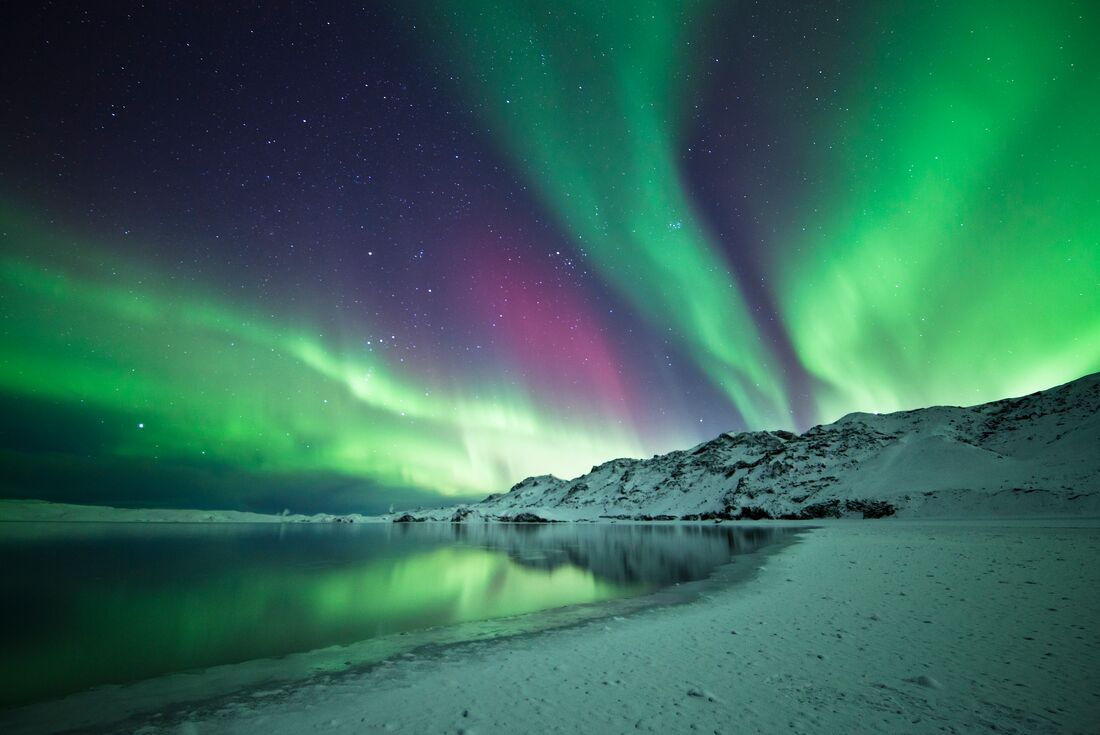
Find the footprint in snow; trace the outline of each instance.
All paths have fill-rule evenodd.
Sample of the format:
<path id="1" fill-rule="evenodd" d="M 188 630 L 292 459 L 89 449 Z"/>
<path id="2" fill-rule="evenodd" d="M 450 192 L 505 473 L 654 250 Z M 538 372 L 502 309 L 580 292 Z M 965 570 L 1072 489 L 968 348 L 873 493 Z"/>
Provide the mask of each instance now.
<path id="1" fill-rule="evenodd" d="M 687 690 L 688 696 L 704 699 L 710 702 L 718 702 L 719 700 L 712 694 L 706 691 L 696 687 L 692 687 Z"/>
<path id="2" fill-rule="evenodd" d="M 943 689 L 942 684 L 932 677 L 925 675 L 921 675 L 919 676 L 905 679 L 907 682 L 928 688 L 935 689 Z"/>

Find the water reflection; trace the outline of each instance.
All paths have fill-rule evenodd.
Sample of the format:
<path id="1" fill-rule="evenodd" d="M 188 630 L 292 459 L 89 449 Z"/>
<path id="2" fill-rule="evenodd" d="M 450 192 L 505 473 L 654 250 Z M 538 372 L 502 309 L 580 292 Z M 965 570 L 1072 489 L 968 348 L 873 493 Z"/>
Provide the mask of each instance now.
<path id="1" fill-rule="evenodd" d="M 566 565 L 587 569 L 596 577 L 610 583 L 629 585 L 639 584 L 649 588 L 706 578 L 716 566 L 726 563 L 733 554 L 751 552 L 788 532 L 783 528 L 739 528 L 730 526 L 691 524 L 621 524 L 595 525 L 579 523 L 549 524 L 435 524 L 422 530 L 427 534 L 450 535 L 462 542 L 505 552 L 519 565 L 551 570 Z M 412 524 L 400 524 L 398 528 L 409 528 Z"/>
<path id="2" fill-rule="evenodd" d="M 0 529 L 0 566 L 5 569 L 5 585 L 0 591 L 0 707 L 50 698 L 101 684 L 132 682 L 171 672 L 301 652 L 401 632 L 502 617 L 644 594 L 669 584 L 703 579 L 734 554 L 754 550 L 785 531 L 692 525 L 604 525 L 394 524 L 359 526 L 271 525 L 5 524 Z"/>

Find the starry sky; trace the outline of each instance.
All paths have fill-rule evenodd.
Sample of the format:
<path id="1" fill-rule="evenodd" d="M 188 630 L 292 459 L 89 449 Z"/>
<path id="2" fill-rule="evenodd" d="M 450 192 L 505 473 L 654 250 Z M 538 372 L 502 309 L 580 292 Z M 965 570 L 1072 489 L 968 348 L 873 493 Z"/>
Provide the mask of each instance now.
<path id="1" fill-rule="evenodd" d="M 0 496 L 125 505 L 361 512 L 482 497 L 535 473 L 574 477 L 600 461 L 685 448 L 727 430 L 807 428 L 847 413 L 975 403 L 1050 387 L 1100 368 L 1100 7 L 1088 1 L 812 2 L 417 0 L 406 3 L 131 3 L 8 3 L 0 16 L 0 405 Z"/>

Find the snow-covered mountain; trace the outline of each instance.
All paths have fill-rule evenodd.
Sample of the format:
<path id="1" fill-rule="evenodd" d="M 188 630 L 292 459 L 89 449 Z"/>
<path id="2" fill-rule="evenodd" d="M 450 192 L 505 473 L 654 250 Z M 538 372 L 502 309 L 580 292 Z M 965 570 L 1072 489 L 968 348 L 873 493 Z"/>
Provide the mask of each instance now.
<path id="1" fill-rule="evenodd" d="M 930 517 L 1100 515 L 1100 376 L 1099 372 L 1041 393 L 969 407 L 936 407 L 878 415 L 855 413 L 798 435 L 784 431 L 725 434 L 693 448 L 643 460 L 616 459 L 594 467 L 589 473 L 569 481 L 549 475 L 527 478 L 507 492 L 468 507 L 417 514 L 419 518 L 473 520 L 484 517 L 514 518 L 522 513 L 549 519 L 652 518 L 805 519 L 848 516 L 879 517 L 894 515 Z"/>

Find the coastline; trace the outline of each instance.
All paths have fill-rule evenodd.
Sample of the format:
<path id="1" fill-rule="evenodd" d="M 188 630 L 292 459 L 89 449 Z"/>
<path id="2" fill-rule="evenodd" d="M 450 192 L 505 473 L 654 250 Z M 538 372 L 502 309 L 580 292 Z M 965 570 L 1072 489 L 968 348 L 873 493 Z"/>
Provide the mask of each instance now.
<path id="1" fill-rule="evenodd" d="M 749 551 L 743 550 L 712 569 L 709 575 L 688 581 L 672 582 L 638 594 L 499 617 L 491 617 L 368 638 L 357 642 L 161 675 L 124 684 L 106 685 L 0 710 L 0 729 L 13 735 L 49 732 L 131 732 L 155 717 L 159 729 L 181 724 L 188 719 L 291 688 L 356 677 L 409 657 L 425 661 L 453 648 L 469 647 L 479 642 L 521 639 L 577 627 L 596 621 L 621 620 L 647 609 L 678 607 L 720 588 L 750 582 L 763 562 L 795 542 L 807 528 L 784 524 L 783 532 L 768 534 L 769 540 Z M 26 523 L 38 533 L 45 527 L 65 537 L 80 533 L 115 534 L 146 525 L 139 523 Z M 149 526 L 172 527 L 237 525 L 262 527 L 268 524 L 153 523 Z M 449 523 L 416 524 L 420 527 L 452 527 Z M 608 526 L 649 526 L 643 523 L 612 524 Z M 697 527 L 699 523 L 676 523 L 680 526 Z M 769 530 L 766 524 L 744 524 Z"/>
<path id="2" fill-rule="evenodd" d="M 171 722 L 129 721 L 125 731 L 186 733 L 399 732 L 639 731 L 770 732 L 958 732 L 995 729 L 999 732 L 1094 732 L 1100 717 L 1100 625 L 1094 596 L 1100 584 L 1100 521 L 899 521 L 820 521 L 796 543 L 767 558 L 749 583 L 711 588 L 695 601 L 535 634 L 451 646 L 426 656 L 403 656 L 365 672 L 233 698 L 214 709 L 185 712 Z"/>
<path id="3" fill-rule="evenodd" d="M 1073 513 L 1040 505 L 1027 514 L 1019 505 L 1006 508 L 975 508 L 958 504 L 927 514 L 909 511 L 898 514 L 888 519 L 828 518 L 800 519 L 745 519 L 653 517 L 623 515 L 619 516 L 579 513 L 575 509 L 534 506 L 527 509 L 539 521 L 513 520 L 506 513 L 499 516 L 482 512 L 477 506 L 448 506 L 412 511 L 399 511 L 377 515 L 320 513 L 309 515 L 293 513 L 275 514 L 246 511 L 173 508 L 121 508 L 110 506 L 84 505 L 29 499 L 0 499 L 0 523 L 123 524 L 341 524 L 389 524 L 407 516 L 428 524 L 539 523 L 633 524 L 708 524 L 716 522 L 748 526 L 758 525 L 812 528 L 823 524 L 852 522 L 889 523 L 927 522 L 938 523 L 968 523 L 980 520 L 1005 523 L 1043 521 L 1075 521 L 1094 517 L 1100 519 L 1100 515 Z M 454 519 L 456 512 L 473 510 L 459 520 Z"/>
<path id="4" fill-rule="evenodd" d="M 212 510 L 163 508 L 120 508 L 107 506 L 71 504 L 29 499 L 0 499 L 0 522 L 24 523 L 288 523 L 381 522 L 385 517 L 379 516 L 320 514 L 311 515 L 295 514 L 272 514 L 233 510 Z"/>

